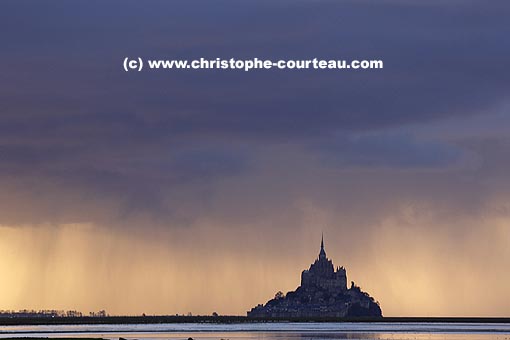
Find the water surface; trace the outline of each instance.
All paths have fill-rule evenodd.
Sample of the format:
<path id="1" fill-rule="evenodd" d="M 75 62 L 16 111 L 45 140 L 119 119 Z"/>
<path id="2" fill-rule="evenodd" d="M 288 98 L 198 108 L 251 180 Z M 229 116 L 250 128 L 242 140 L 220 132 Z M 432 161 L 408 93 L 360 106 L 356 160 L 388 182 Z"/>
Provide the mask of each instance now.
<path id="1" fill-rule="evenodd" d="M 287 339 L 296 340 L 327 339 L 404 340 L 462 340 L 510 340 L 510 324 L 486 323 L 319 323 L 245 323 L 231 324 L 189 323 L 177 324 L 169 324 L 75 325 L 58 325 L 0 326 L 0 338 L 15 337 L 96 337 L 111 339 L 117 339 L 121 337 L 129 339 L 151 340 L 174 339 L 186 339 L 190 337 L 194 339 L 213 340 L 230 339 L 234 340 L 249 339 L 282 340 Z"/>

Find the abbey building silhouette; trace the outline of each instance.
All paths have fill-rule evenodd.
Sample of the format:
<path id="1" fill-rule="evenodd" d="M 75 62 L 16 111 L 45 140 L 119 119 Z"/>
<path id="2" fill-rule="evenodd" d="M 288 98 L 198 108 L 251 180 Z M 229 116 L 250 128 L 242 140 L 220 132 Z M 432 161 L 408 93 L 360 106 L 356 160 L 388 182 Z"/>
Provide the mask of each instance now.
<path id="1" fill-rule="evenodd" d="M 308 270 L 303 270 L 301 277 L 301 287 L 309 288 L 318 287 L 329 291 L 342 290 L 347 290 L 347 283 L 346 270 L 342 267 L 337 267 L 336 272 L 331 260 L 327 258 L 324 246 L 324 242 L 322 237 L 321 242 L 321 249 L 318 257 Z"/>
<path id="2" fill-rule="evenodd" d="M 320 253 L 318 257 L 308 270 L 304 270 L 301 275 L 301 285 L 294 291 L 289 292 L 285 295 L 279 291 L 274 299 L 270 300 L 264 305 L 259 305 L 253 308 L 247 313 L 248 317 L 257 318 L 310 318 L 333 317 L 358 317 L 362 316 L 373 317 L 382 317 L 382 312 L 380 306 L 368 293 L 364 292 L 352 282 L 351 287 L 347 289 L 347 275 L 344 267 L 335 268 L 331 260 L 327 258 L 324 246 L 324 240 L 322 237 Z"/>

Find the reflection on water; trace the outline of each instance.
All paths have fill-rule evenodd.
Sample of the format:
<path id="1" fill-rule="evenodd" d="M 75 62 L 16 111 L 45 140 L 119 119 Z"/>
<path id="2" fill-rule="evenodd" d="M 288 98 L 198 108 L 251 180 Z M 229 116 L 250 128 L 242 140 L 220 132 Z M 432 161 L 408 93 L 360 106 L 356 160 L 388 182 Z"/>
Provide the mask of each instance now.
<path id="1" fill-rule="evenodd" d="M 510 340 L 510 324 L 479 324 L 459 323 L 455 324 L 441 323 L 255 323 L 253 324 L 159 324 L 149 325 L 145 324 L 131 325 L 51 325 L 29 326 L 0 326 L 0 338 L 13 337 L 92 337 L 114 339 L 121 337 L 128 339 L 153 340 L 187 339 L 190 337 L 197 340 L 231 340 L 254 339 L 279 340 L 287 339 L 296 340 L 344 339 L 377 340 Z"/>

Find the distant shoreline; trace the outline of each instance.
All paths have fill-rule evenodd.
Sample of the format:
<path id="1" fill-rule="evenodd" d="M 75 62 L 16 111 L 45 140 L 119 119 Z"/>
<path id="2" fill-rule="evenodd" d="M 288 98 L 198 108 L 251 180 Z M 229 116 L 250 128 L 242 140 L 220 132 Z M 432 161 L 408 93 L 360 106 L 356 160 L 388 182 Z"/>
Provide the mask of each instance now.
<path id="1" fill-rule="evenodd" d="M 108 339 L 100 338 L 76 338 L 71 337 L 67 338 L 63 338 L 39 337 L 12 337 L 10 338 L 2 338 L 2 340 L 106 340 Z"/>
<path id="2" fill-rule="evenodd" d="M 382 323 L 487 323 L 510 323 L 510 317 L 393 317 L 371 318 L 315 318 L 311 319 L 299 318 L 249 318 L 245 316 L 112 316 L 108 317 L 0 317 L 0 326 L 21 325 L 59 325 L 102 324 L 152 324 L 175 323 L 216 323 L 220 324 L 243 323 L 263 323 L 286 322 L 350 322 L 371 323 L 375 322 Z"/>

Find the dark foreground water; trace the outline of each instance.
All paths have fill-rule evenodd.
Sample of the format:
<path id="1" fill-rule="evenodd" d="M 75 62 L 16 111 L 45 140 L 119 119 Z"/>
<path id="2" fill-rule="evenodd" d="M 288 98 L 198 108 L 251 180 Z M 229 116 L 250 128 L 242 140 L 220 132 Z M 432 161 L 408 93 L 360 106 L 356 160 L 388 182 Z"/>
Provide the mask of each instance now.
<path id="1" fill-rule="evenodd" d="M 257 339 L 275 340 L 292 339 L 296 340 L 327 339 L 353 339 L 420 340 L 431 339 L 458 340 L 462 339 L 471 340 L 510 340 L 510 324 L 438 323 L 253 323 L 231 324 L 203 324 L 140 324 L 118 325 L 49 325 L 27 326 L 0 326 L 0 338 L 15 337 L 99 337 L 111 339 L 122 337 L 129 339 L 155 340 L 170 339 L 207 339 L 224 340 Z"/>

